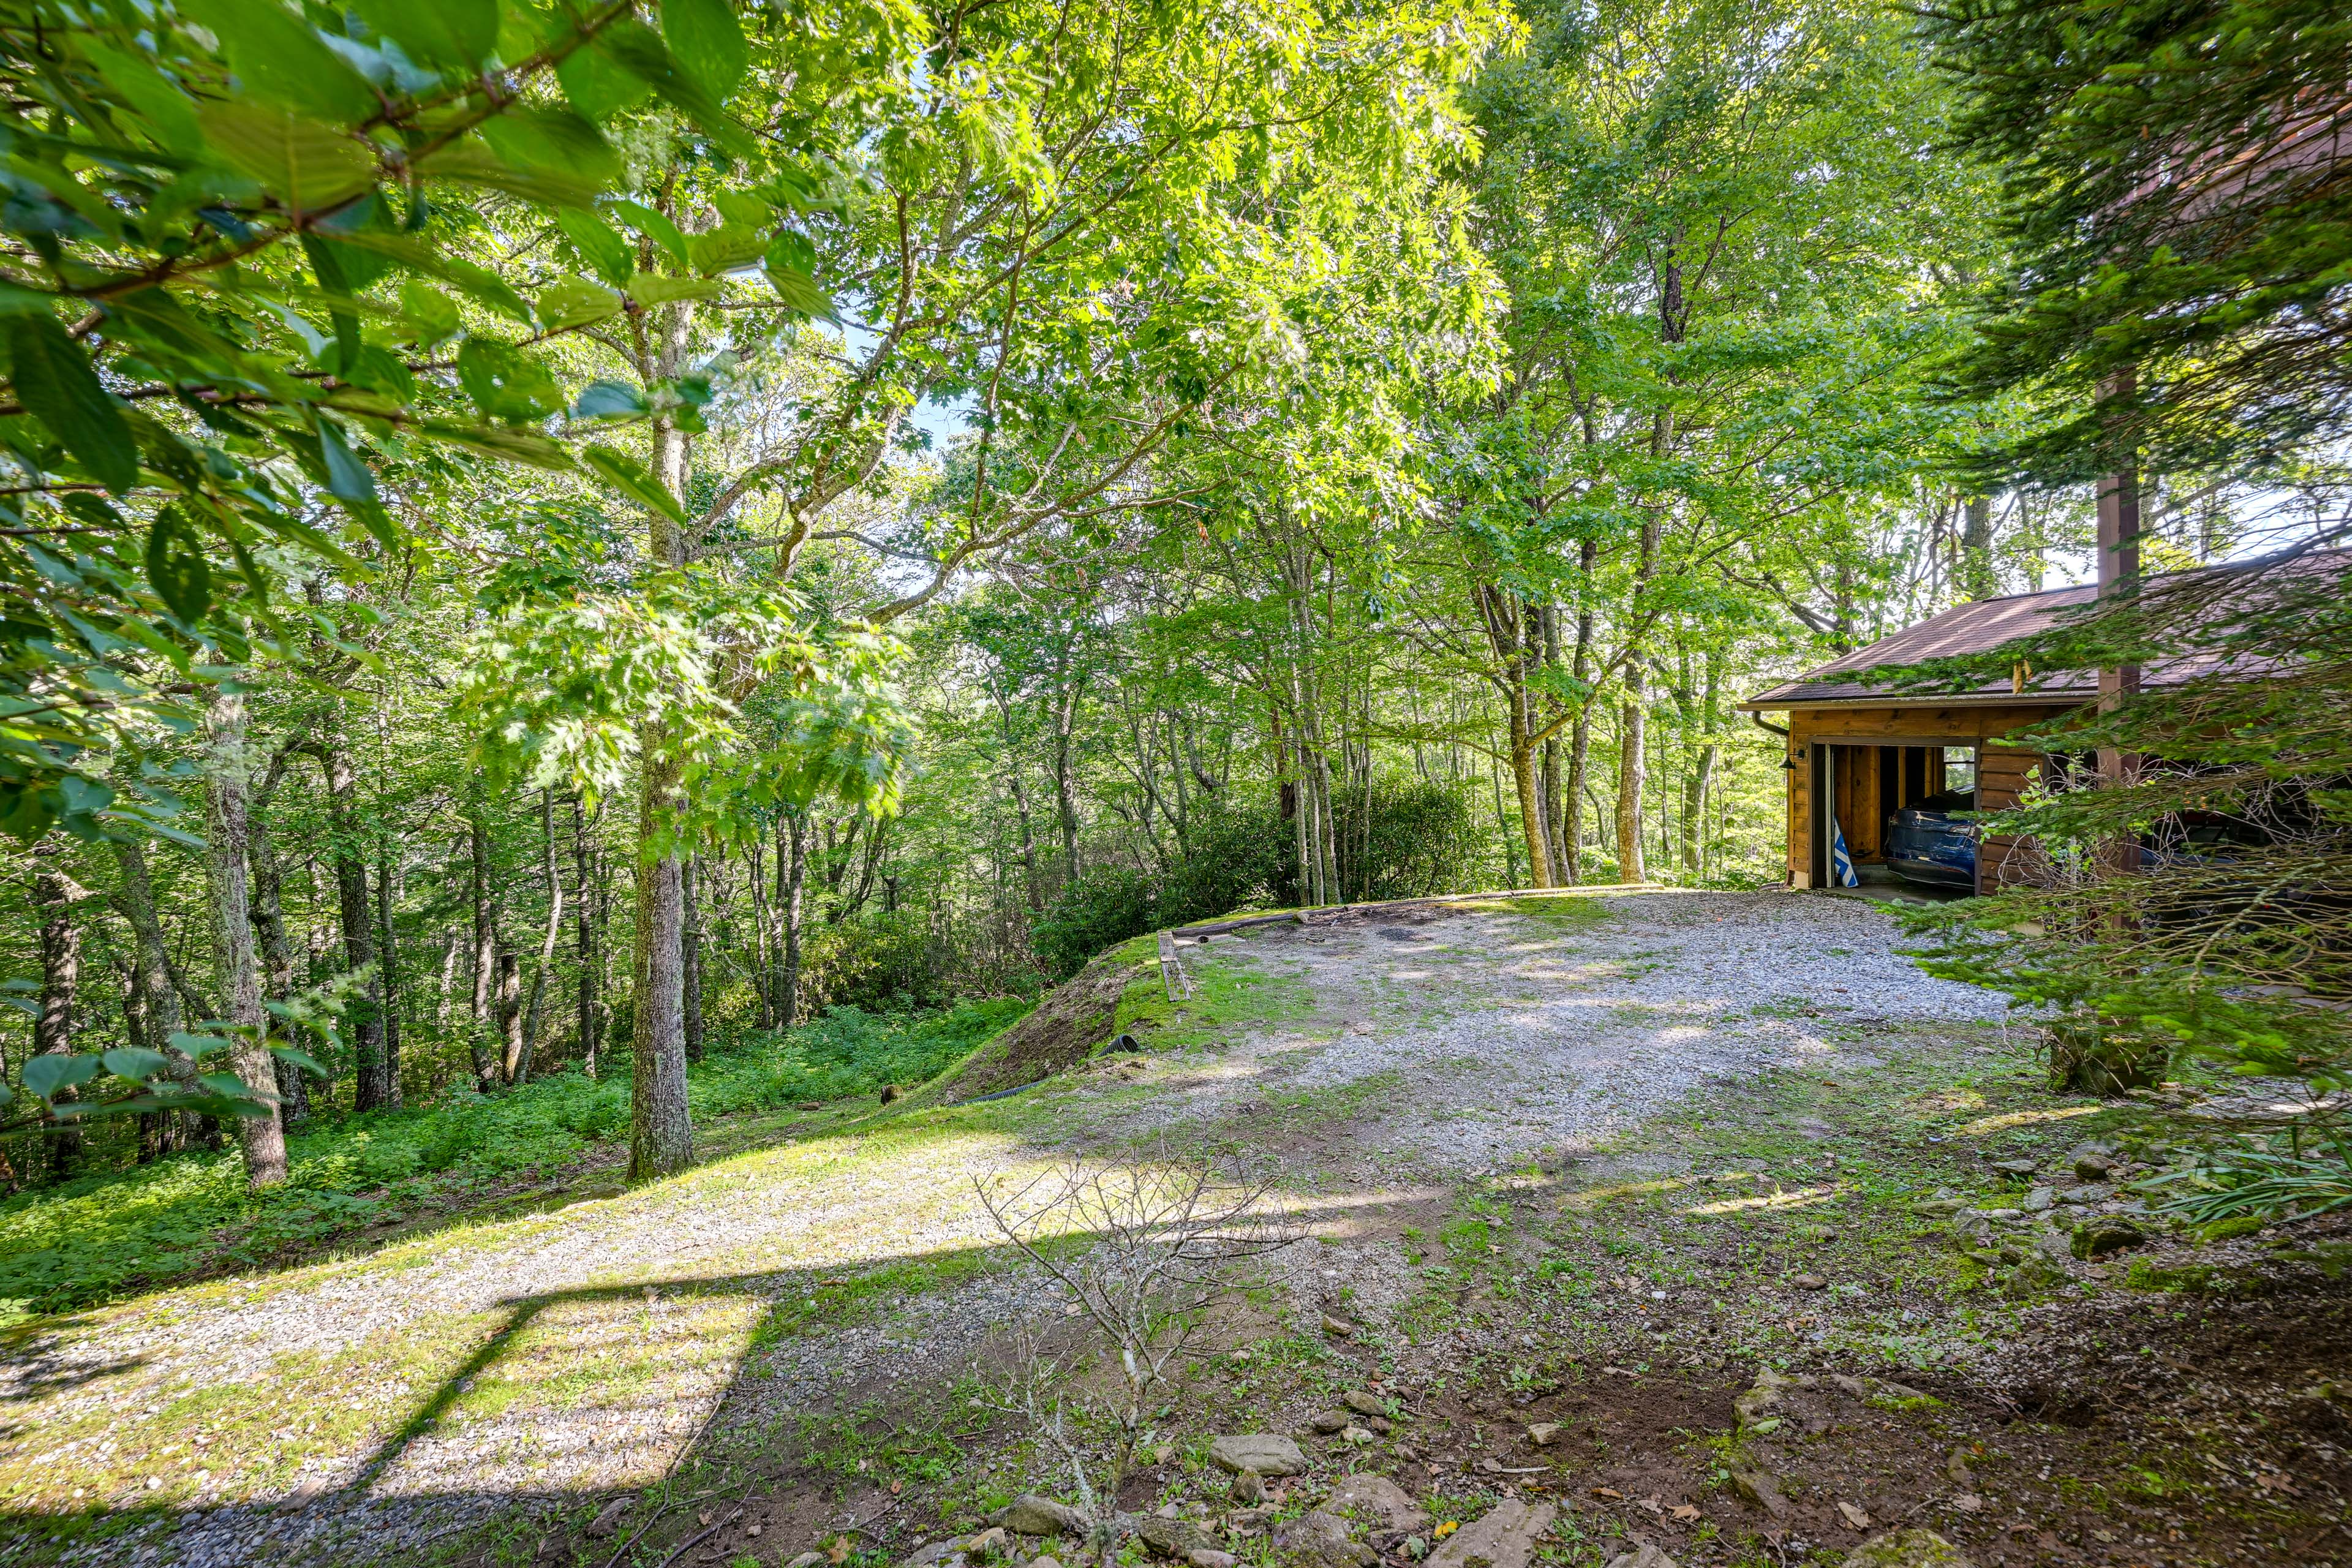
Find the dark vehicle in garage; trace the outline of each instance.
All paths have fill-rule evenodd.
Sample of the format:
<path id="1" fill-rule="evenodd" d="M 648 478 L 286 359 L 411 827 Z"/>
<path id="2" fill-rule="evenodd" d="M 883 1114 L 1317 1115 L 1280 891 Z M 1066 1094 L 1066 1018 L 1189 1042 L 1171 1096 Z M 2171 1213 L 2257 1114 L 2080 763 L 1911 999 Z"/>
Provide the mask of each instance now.
<path id="1" fill-rule="evenodd" d="M 1958 814 L 1971 813 L 1976 809 L 1976 794 L 1972 789 L 1934 795 L 1891 816 L 1885 842 L 1885 858 L 1889 868 L 1905 879 L 1936 886 L 1974 889 L 1976 882 L 1979 827 L 1973 820 L 1962 820 Z"/>

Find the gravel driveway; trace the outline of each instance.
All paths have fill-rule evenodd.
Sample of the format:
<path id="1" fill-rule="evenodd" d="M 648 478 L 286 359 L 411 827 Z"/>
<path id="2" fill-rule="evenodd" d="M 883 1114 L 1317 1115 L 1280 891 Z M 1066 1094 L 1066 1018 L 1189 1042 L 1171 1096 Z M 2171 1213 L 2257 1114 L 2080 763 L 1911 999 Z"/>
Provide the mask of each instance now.
<path id="1" fill-rule="evenodd" d="M 723 1161 L 667 1184 L 530 1219 L 482 1226 L 351 1261 L 175 1290 L 60 1324 L 6 1364 L 0 1489 L 17 1513 L 164 1501 L 181 1510 L 165 1525 L 92 1551 L 87 1561 L 218 1564 L 398 1559 L 499 1512 L 656 1480 L 717 1419 L 772 1421 L 951 1377 L 1004 1322 L 1049 1309 L 1044 1282 L 1018 1267 L 950 1268 L 993 1241 L 971 1184 L 1140 1132 L 1238 1126 L 1318 1193 L 1366 1198 L 1556 1152 L 1589 1151 L 1706 1084 L 1829 1053 L 1818 1021 L 1998 1019 L 1999 997 L 1927 978 L 1892 951 L 1894 924 L 1878 907 L 1822 895 L 1655 892 L 1608 897 L 1590 919 L 1540 917 L 1493 903 L 1349 912 L 1319 926 L 1266 928 L 1183 952 L 1197 980 L 1254 975 L 1286 1005 L 1205 1047 L 1071 1077 L 991 1105 L 896 1118 Z M 935 1283 L 915 1274 L 828 1323 L 818 1296 L 844 1280 L 887 1268 L 944 1268 Z M 1376 1274 L 1380 1248 L 1341 1242 L 1293 1281 L 1309 1298 L 1343 1258 Z M 754 1351 L 761 1321 L 806 1303 L 808 1318 Z"/>

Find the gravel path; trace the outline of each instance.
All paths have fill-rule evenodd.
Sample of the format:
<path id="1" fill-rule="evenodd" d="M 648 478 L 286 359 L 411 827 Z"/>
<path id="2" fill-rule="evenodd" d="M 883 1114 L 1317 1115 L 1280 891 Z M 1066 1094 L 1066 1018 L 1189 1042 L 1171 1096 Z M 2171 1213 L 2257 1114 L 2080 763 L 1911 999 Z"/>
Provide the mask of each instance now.
<path id="1" fill-rule="evenodd" d="M 1139 1097 L 1094 1073 L 1003 1103 L 1002 1120 L 938 1131 L 919 1117 L 733 1158 L 657 1187 L 336 1264 L 175 1291 L 61 1326 L 0 1369 L 11 1422 L 0 1449 L 0 1481 L 19 1510 L 146 1501 L 145 1477 L 161 1470 L 184 1510 L 174 1528 L 94 1552 L 88 1561 L 236 1564 L 396 1560 L 491 1514 L 658 1479 L 714 1421 L 772 1423 L 860 1397 L 946 1382 L 1002 1324 L 1052 1309 L 1044 1280 L 1003 1267 L 890 1296 L 856 1321 L 812 1324 L 752 1353 L 751 1333 L 769 1312 L 832 1279 L 991 1244 L 971 1182 L 1024 1171 L 1094 1138 L 1260 1117 L 1255 1146 L 1284 1158 L 1305 1186 L 1367 1204 L 1420 1183 L 1598 1144 L 1707 1083 L 1831 1052 L 1814 1019 L 1994 1020 L 1998 997 L 1927 978 L 1891 951 L 1893 922 L 1874 906 L 1825 896 L 1654 893 L 1612 898 L 1598 921 L 1541 920 L 1489 907 L 1349 915 L 1324 928 L 1272 927 L 1184 953 L 1195 975 L 1256 971 L 1292 1000 L 1280 1021 L 1139 1069 L 1158 1092 Z M 1290 1265 L 1294 1292 L 1314 1300 L 1328 1279 L 1375 1296 L 1387 1248 L 1340 1243 Z M 1331 1108 L 1322 1116 L 1262 1119 L 1269 1096 Z"/>

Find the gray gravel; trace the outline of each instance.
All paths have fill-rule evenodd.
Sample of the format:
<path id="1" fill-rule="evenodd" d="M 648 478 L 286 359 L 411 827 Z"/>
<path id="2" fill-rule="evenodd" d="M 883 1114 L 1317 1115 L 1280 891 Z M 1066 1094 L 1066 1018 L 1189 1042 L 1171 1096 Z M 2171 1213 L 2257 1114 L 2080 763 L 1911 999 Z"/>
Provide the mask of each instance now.
<path id="1" fill-rule="evenodd" d="M 65 1474 L 95 1437 L 68 1446 L 51 1432 L 76 1418 L 135 1451 L 144 1422 L 179 1398 L 212 1388 L 266 1409 L 284 1367 L 345 1364 L 352 1407 L 376 1412 L 369 1444 L 341 1451 L 291 1442 L 286 1462 L 223 1454 L 176 1521 L 68 1561 L 229 1565 L 398 1561 L 502 1511 L 549 1510 L 659 1478 L 711 1427 L 761 1423 L 950 1382 L 994 1331 L 1055 1310 L 1050 1285 L 1028 1268 L 1000 1268 L 885 1306 L 874 1318 L 785 1340 L 746 1363 L 745 1337 L 766 1309 L 816 1277 L 993 1243 L 970 1184 L 974 1175 L 1033 1169 L 1056 1149 L 969 1133 L 928 1139 L 838 1138 L 745 1156 L 651 1189 L 353 1261 L 160 1295 L 62 1328 L 0 1369 L 19 1472 L 41 1464 Z M 1260 1113 L 1271 1092 L 1305 1091 L 1329 1114 L 1266 1117 L 1252 1145 L 1287 1162 L 1301 1191 L 1363 1204 L 1550 1152 L 1590 1150 L 1703 1086 L 1832 1054 L 1825 1022 L 1999 1019 L 1999 997 L 1927 978 L 1893 952 L 1894 922 L 1876 906 L 1818 894 L 1654 893 L 1611 900 L 1606 921 L 1584 926 L 1478 910 L 1260 931 L 1184 954 L 1197 975 L 1224 965 L 1276 977 L 1293 998 L 1280 1022 L 1139 1069 L 1157 1090 L 1143 1101 L 1093 1075 L 1051 1089 L 1051 1131 L 1066 1147 L 1159 1127 L 1226 1125 Z M 1328 1246 L 1295 1248 L 1276 1267 L 1302 1303 L 1328 1300 L 1341 1285 L 1376 1316 L 1402 1274 L 1393 1249 L 1331 1221 Z M 509 1384 L 502 1401 L 444 1384 L 499 1333 L 509 1334 L 478 1377 Z M 404 1446 L 389 1441 L 430 1396 L 447 1392 L 446 1410 Z"/>

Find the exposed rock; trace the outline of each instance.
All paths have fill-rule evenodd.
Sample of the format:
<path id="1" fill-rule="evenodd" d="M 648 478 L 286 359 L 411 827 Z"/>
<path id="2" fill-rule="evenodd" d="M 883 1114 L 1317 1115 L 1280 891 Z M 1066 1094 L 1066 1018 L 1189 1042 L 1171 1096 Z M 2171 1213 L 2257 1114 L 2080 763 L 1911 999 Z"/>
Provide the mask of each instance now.
<path id="1" fill-rule="evenodd" d="M 1426 1559 L 1427 1568 L 1528 1568 L 1542 1535 L 1558 1514 L 1555 1506 L 1547 1502 L 1532 1507 L 1518 1500 L 1508 1500 L 1447 1538 Z"/>
<path id="2" fill-rule="evenodd" d="M 1377 1521 L 1387 1531 L 1416 1531 L 1427 1527 L 1431 1520 L 1402 1487 L 1386 1476 L 1364 1473 L 1347 1476 L 1334 1488 L 1325 1506 L 1333 1512 L 1353 1512 Z"/>
<path id="3" fill-rule="evenodd" d="M 1234 1554 L 1211 1547 L 1202 1547 L 1187 1553 L 1184 1560 L 1192 1568 L 1236 1568 L 1239 1560 Z"/>
<path id="4" fill-rule="evenodd" d="M 2036 1174 L 2039 1167 L 2037 1162 L 2031 1159 L 2012 1159 L 1991 1162 L 1990 1169 L 2021 1180 L 2032 1178 Z"/>
<path id="5" fill-rule="evenodd" d="M 2101 1182 L 2105 1180 L 2116 1168 L 2116 1163 L 2112 1150 L 2104 1144 L 2086 1143 L 2079 1146 L 2071 1153 L 2072 1169 L 2077 1177 L 2085 1182 Z"/>
<path id="6" fill-rule="evenodd" d="M 1005 1529 L 1001 1526 L 992 1525 L 971 1537 L 962 1543 L 961 1550 L 969 1555 L 981 1557 L 1007 1555 L 1011 1548 L 1011 1540 Z"/>
<path id="7" fill-rule="evenodd" d="M 1372 1432 L 1362 1426 L 1349 1426 L 1339 1435 L 1342 1441 L 1358 1446 L 1369 1445 L 1376 1440 L 1375 1436 Z"/>
<path id="8" fill-rule="evenodd" d="M 1235 1501 L 1246 1505 L 1255 1505 L 1264 1501 L 1265 1490 L 1262 1476 L 1255 1469 L 1244 1468 L 1235 1475 L 1231 1485 L 1231 1495 Z"/>
<path id="9" fill-rule="evenodd" d="M 950 1539 L 932 1542 L 919 1548 L 900 1562 L 899 1568 L 931 1568 L 935 1565 L 944 1564 L 950 1568 L 960 1568 L 965 1560 L 955 1541 Z"/>
<path id="10" fill-rule="evenodd" d="M 818 1564 L 829 1562 L 824 1552 L 812 1550 L 802 1552 L 784 1564 L 784 1568 L 817 1568 Z"/>
<path id="11" fill-rule="evenodd" d="M 1228 1518 L 1227 1526 L 1229 1532 L 1245 1535 L 1262 1533 L 1271 1526 L 1277 1510 L 1273 1505 L 1241 1509 Z"/>
<path id="12" fill-rule="evenodd" d="M 1956 1447 L 1948 1454 L 1945 1468 L 1946 1476 L 1956 1485 L 1965 1489 L 1973 1489 L 1973 1477 L 1963 1449 Z"/>
<path id="13" fill-rule="evenodd" d="M 1821 1290 L 1827 1288 L 1829 1282 L 1823 1276 L 1808 1272 L 1797 1275 L 1792 1282 L 1798 1289 L 1810 1291 Z"/>
<path id="14" fill-rule="evenodd" d="M 1076 1539 L 1087 1533 L 1087 1519 L 1077 1509 L 1035 1493 L 1024 1493 L 1016 1498 L 1013 1502 L 992 1516 L 991 1522 L 1018 1534 L 1031 1536 L 1066 1535 Z"/>
<path id="15" fill-rule="evenodd" d="M 1790 1506 L 1773 1477 L 1768 1472 L 1755 1467 L 1739 1467 L 1729 1470 L 1729 1482 L 1741 1498 L 1776 1520 L 1787 1517 Z"/>
<path id="16" fill-rule="evenodd" d="M 1217 1551 L 1215 1540 L 1198 1526 L 1186 1520 L 1155 1515 L 1142 1519 L 1136 1532 L 1149 1548 L 1166 1557 L 1187 1561 L 1192 1552 L 1203 1550 Z"/>
<path id="17" fill-rule="evenodd" d="M 1752 1386 L 1735 1400 L 1734 1406 L 1741 1426 L 1753 1427 L 1769 1418 L 1784 1414 L 1783 1408 L 1794 1394 L 1816 1386 L 1816 1380 L 1810 1376 L 1789 1377 L 1769 1366 L 1760 1370 Z"/>
<path id="18" fill-rule="evenodd" d="M 607 1503 L 596 1515 L 587 1527 L 586 1533 L 593 1538 L 605 1538 L 616 1533 L 619 1521 L 635 1504 L 635 1498 L 621 1498 Z"/>
<path id="19" fill-rule="evenodd" d="M 1341 1395 L 1341 1403 L 1349 1409 L 1360 1415 L 1385 1416 L 1388 1413 L 1388 1403 L 1371 1393 L 1361 1390 L 1350 1390 Z"/>
<path id="20" fill-rule="evenodd" d="M 1845 1560 L 1843 1568 L 1975 1568 L 1971 1560 L 1941 1537 L 1926 1529 L 1916 1528 L 1877 1536 L 1856 1548 Z"/>
<path id="21" fill-rule="evenodd" d="M 2047 1185 L 2037 1185 L 2028 1192 L 2021 1203 L 2021 1209 L 2029 1214 L 2046 1213 L 2056 1205 L 2057 1198 L 2055 1189 Z"/>
<path id="22" fill-rule="evenodd" d="M 2148 1237 L 2140 1227 L 2120 1217 L 2103 1216 L 2084 1221 L 2074 1230 L 2070 1248 L 2074 1258 L 2091 1259 L 2145 1244 Z"/>
<path id="23" fill-rule="evenodd" d="M 1621 1554 L 1612 1559 L 1607 1568 L 1678 1568 L 1675 1561 L 1654 1543 L 1644 1542 L 1636 1551 Z"/>
<path id="24" fill-rule="evenodd" d="M 1042 1554 L 1031 1560 L 1028 1568 L 1063 1568 L 1056 1559 L 1049 1554 Z"/>
<path id="25" fill-rule="evenodd" d="M 1326 1333 L 1337 1337 L 1345 1338 L 1352 1336 L 1356 1331 L 1356 1325 L 1350 1321 L 1334 1315 L 1327 1314 L 1322 1318 L 1322 1326 Z"/>
<path id="26" fill-rule="evenodd" d="M 1955 1214 L 1967 1205 L 1964 1199 L 1953 1198 L 1937 1198 L 1915 1202 L 1911 1206 L 1914 1213 L 1927 1216 L 1938 1216 Z"/>
<path id="27" fill-rule="evenodd" d="M 1210 1462 L 1231 1473 L 1251 1468 L 1262 1476 L 1288 1476 L 1305 1473 L 1308 1464 L 1295 1440 L 1276 1434 L 1251 1433 L 1218 1436 L 1212 1443 L 1208 1456 Z"/>
<path id="28" fill-rule="evenodd" d="M 1350 1426 L 1353 1418 L 1344 1410 L 1332 1409 L 1316 1413 L 1308 1418 L 1308 1425 L 1316 1432 L 1327 1435 L 1337 1433 Z"/>
<path id="29" fill-rule="evenodd" d="M 1535 1446 L 1540 1447 L 1550 1446 L 1557 1438 L 1561 1429 L 1561 1425 L 1557 1423 L 1538 1423 L 1528 1427 L 1528 1439 Z"/>
<path id="30" fill-rule="evenodd" d="M 1315 1568 L 1370 1568 L 1377 1561 L 1376 1553 L 1350 1538 L 1346 1522 L 1331 1513 L 1312 1510 L 1276 1528 L 1272 1543 L 1279 1552 Z"/>

